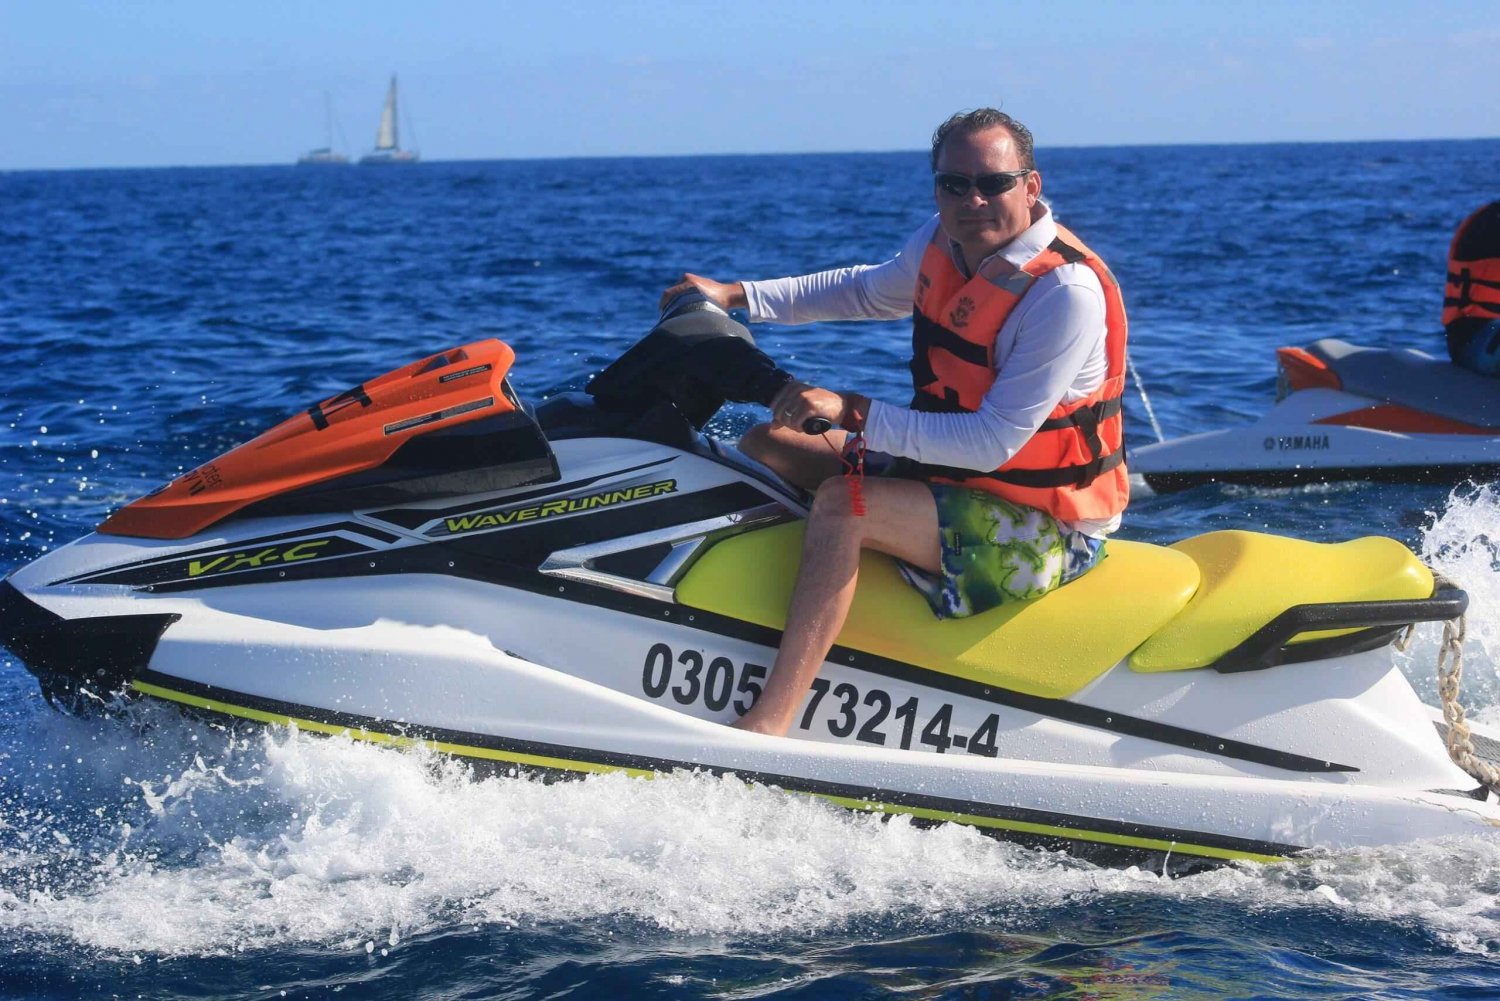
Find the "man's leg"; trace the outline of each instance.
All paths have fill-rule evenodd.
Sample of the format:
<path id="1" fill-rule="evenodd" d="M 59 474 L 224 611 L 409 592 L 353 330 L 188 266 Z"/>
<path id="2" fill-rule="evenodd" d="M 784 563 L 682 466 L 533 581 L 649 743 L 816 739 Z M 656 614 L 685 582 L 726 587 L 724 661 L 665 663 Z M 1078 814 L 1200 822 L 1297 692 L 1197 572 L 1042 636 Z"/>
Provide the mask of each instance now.
<path id="1" fill-rule="evenodd" d="M 854 598 L 861 548 L 877 549 L 927 571 L 936 572 L 941 564 L 936 503 L 926 484 L 910 480 L 864 479 L 865 516 L 854 516 L 845 479 L 827 479 L 819 488 L 808 521 L 801 562 L 780 649 L 763 694 L 736 726 L 758 732 L 783 735 L 789 730 L 804 697 L 844 623 Z"/>
<path id="2" fill-rule="evenodd" d="M 847 439 L 847 433 L 840 430 L 829 431 L 824 435 L 809 435 L 791 428 L 760 424 L 747 431 L 739 441 L 739 448 L 744 454 L 770 468 L 789 482 L 806 490 L 814 490 L 825 480 L 842 472 L 843 464 L 840 455 Z"/>

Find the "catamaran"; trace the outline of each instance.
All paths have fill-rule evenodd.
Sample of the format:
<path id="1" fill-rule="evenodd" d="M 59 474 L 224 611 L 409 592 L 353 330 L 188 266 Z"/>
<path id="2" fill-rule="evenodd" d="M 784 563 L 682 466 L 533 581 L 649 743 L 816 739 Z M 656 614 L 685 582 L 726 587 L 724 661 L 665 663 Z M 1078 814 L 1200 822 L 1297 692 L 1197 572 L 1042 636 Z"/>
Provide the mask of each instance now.
<path id="1" fill-rule="evenodd" d="M 333 147 L 334 122 L 330 96 L 325 90 L 325 131 L 326 139 L 324 147 L 312 149 L 298 157 L 297 165 L 343 165 L 348 163 L 348 157 Z"/>

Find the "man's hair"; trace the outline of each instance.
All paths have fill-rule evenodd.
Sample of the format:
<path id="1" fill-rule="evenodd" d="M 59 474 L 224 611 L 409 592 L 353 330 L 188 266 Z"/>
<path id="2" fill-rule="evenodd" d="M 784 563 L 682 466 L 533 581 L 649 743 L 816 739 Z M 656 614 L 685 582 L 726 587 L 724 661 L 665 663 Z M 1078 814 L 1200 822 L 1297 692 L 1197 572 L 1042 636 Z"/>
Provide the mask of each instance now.
<path id="1" fill-rule="evenodd" d="M 931 150 L 931 167 L 936 171 L 941 148 L 945 140 L 952 134 L 968 135 L 994 127 L 1004 127 L 1013 138 L 1021 168 L 1035 169 L 1032 134 L 1024 125 L 1009 115 L 993 108 L 986 107 L 969 111 L 955 113 L 938 127 L 933 134 Z"/>

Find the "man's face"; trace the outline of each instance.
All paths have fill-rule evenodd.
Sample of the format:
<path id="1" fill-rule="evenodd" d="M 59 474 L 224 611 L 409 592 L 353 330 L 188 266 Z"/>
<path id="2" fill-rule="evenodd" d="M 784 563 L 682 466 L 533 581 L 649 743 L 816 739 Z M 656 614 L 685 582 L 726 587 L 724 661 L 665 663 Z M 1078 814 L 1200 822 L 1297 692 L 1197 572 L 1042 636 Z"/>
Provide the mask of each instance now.
<path id="1" fill-rule="evenodd" d="M 1041 193 L 1040 175 L 1033 170 L 1006 192 L 986 197 L 972 184 L 964 197 L 954 196 L 935 183 L 934 190 L 942 227 L 948 236 L 959 243 L 971 258 L 976 251 L 987 255 L 1010 241 L 1030 226 L 1032 207 Z M 1005 128 L 997 126 L 973 133 L 949 135 L 941 146 L 936 170 L 964 175 L 969 178 L 1022 169 L 1012 136 Z"/>

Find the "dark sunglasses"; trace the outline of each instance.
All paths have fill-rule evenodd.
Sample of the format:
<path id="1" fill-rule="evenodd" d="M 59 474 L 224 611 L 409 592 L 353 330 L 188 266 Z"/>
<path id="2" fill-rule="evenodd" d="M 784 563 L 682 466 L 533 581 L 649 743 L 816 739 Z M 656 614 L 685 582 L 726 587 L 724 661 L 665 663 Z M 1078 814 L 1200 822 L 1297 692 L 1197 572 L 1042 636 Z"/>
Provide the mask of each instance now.
<path id="1" fill-rule="evenodd" d="M 972 188 L 977 188 L 981 195 L 988 198 L 1002 194 L 1014 188 L 1018 182 L 1033 171 L 1029 169 L 991 173 L 972 178 L 960 173 L 941 171 L 933 173 L 935 183 L 942 192 L 956 198 L 966 197 Z"/>

